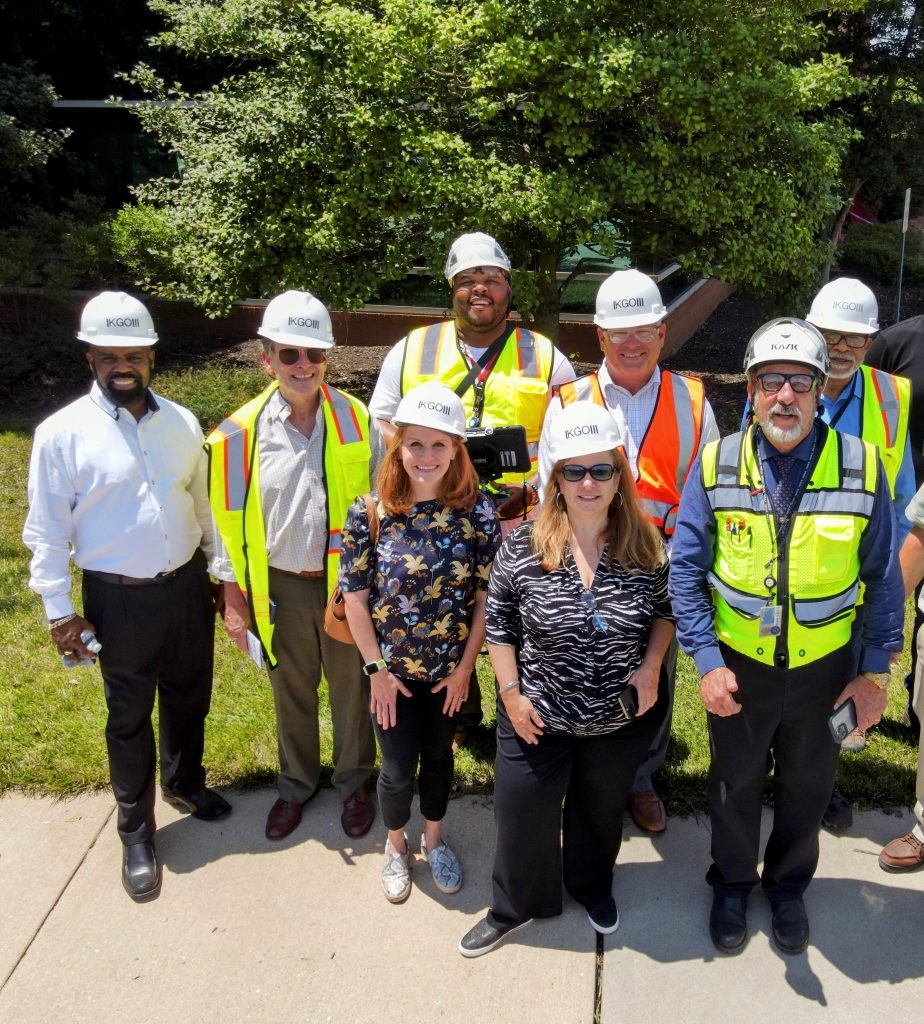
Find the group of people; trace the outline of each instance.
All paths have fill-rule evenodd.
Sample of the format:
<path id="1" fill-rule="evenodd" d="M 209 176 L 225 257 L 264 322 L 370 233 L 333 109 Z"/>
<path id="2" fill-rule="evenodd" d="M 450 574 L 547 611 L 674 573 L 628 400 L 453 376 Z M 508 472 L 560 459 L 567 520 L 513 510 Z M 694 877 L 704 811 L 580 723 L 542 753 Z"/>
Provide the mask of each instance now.
<path id="1" fill-rule="evenodd" d="M 722 439 L 700 380 L 660 368 L 668 315 L 655 281 L 635 270 L 616 271 L 599 288 L 594 318 L 603 361 L 582 378 L 549 340 L 508 320 L 512 296 L 509 260 L 494 238 L 475 232 L 454 241 L 444 271 L 452 293 L 452 320 L 409 332 L 386 356 L 369 406 L 323 380 L 334 339 L 329 311 L 309 292 L 289 291 L 269 301 L 259 330 L 269 386 L 204 437 L 192 414 L 150 389 L 157 335 L 146 307 L 124 293 L 103 292 L 85 305 L 78 334 L 94 377 L 90 393 L 47 419 L 35 432 L 24 540 L 33 552 L 30 585 L 43 599 L 52 640 L 61 656 L 99 660 L 108 708 L 106 739 L 123 849 L 122 884 L 136 902 L 157 897 L 163 876 L 154 845 L 155 740 L 150 716 L 157 696 L 163 798 L 203 821 L 225 817 L 231 806 L 205 783 L 202 736 L 210 702 L 215 611 L 241 650 L 267 668 L 275 704 L 280 776 L 264 832 L 273 841 L 296 830 L 321 774 L 317 688 L 327 679 L 333 727 L 333 777 L 347 837 L 365 836 L 376 816 L 369 782 L 379 742 L 378 803 L 387 832 L 380 884 L 388 901 L 401 903 L 412 891 L 409 825 L 416 778 L 423 826 L 419 848 L 441 893 L 459 891 L 463 865 L 444 832 L 456 744 L 481 718 L 475 661 L 486 640 L 497 689 L 496 840 L 491 907 L 458 944 L 463 956 L 481 956 L 532 919 L 560 914 L 564 888 L 585 908 L 593 929 L 606 935 L 619 925 L 612 880 L 626 811 L 653 836 L 665 830 L 668 818 L 651 778 L 668 749 L 678 641 L 700 672 L 712 754 L 709 789 L 712 840 L 710 937 L 725 954 L 744 948 L 749 892 L 760 883 L 771 904 L 773 940 L 784 953 L 801 952 L 810 938 L 803 897 L 817 864 L 819 825 L 837 810 L 831 712 L 850 703 L 849 749 L 859 749 L 885 707 L 889 665 L 901 648 L 904 597 L 924 578 L 924 487 L 913 499 L 909 382 L 861 363 L 878 327 L 874 296 L 862 283 L 843 278 L 822 288 L 807 318 L 771 320 L 751 337 L 745 359 L 748 407 L 742 431 Z M 466 449 L 468 431 L 522 426 L 531 468 L 484 489 Z M 924 864 L 924 772 L 919 759 L 917 826 L 880 853 L 885 870 L 907 870 Z M 339 585 L 354 644 L 327 635 L 324 610 Z M 774 824 L 758 874 L 761 797 L 768 770 L 773 778 Z M 82 613 L 72 604 L 69 560 L 82 569 Z M 909 711 L 921 714 L 919 682 Z"/>

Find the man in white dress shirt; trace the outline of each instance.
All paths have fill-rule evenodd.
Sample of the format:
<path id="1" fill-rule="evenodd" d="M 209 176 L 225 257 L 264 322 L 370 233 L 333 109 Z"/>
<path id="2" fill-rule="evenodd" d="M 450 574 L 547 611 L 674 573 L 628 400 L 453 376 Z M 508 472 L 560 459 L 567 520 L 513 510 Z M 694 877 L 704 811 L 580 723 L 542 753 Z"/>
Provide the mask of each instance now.
<path id="1" fill-rule="evenodd" d="M 123 845 L 122 885 L 137 903 L 158 896 L 162 871 L 153 846 L 156 754 L 151 714 L 158 696 L 161 781 L 165 800 L 205 821 L 226 816 L 231 805 L 206 786 L 203 764 L 204 723 L 210 706 L 213 660 L 214 604 L 206 567 L 213 538 L 202 431 L 192 413 L 149 390 L 157 337 L 148 309 L 126 293 L 104 291 L 84 306 L 78 339 L 88 344 L 86 357 L 95 378 L 89 393 L 46 419 L 36 430 L 29 475 L 29 511 L 22 537 L 32 553 L 30 588 L 42 597 L 53 643 L 61 655 L 94 659 L 82 634 L 95 632 L 108 712 L 106 735 L 111 781 L 118 806 L 117 826 Z M 70 560 L 82 570 L 83 614 L 76 612 L 71 597 Z"/>

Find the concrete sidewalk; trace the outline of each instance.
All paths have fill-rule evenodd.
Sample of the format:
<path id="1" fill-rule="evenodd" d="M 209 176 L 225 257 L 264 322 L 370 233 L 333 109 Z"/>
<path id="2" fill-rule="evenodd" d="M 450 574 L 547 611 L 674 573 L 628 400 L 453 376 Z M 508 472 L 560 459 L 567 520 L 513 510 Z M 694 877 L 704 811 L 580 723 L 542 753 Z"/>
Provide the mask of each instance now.
<path id="1" fill-rule="evenodd" d="M 614 884 L 623 923 L 597 959 L 595 937 L 582 910 L 568 900 L 562 918 L 534 923 L 495 952 L 471 961 L 457 954 L 457 940 L 482 915 L 489 899 L 494 820 L 490 798 L 462 797 L 451 802 L 445 828 L 464 865 L 466 884 L 456 897 L 439 894 L 421 857 L 414 858 L 412 897 L 399 908 L 387 904 L 378 885 L 384 835 L 379 821 L 362 841 L 347 841 L 339 826 L 340 803 L 330 789 L 308 805 L 301 827 L 282 844 L 265 841 L 263 827 L 273 791 L 230 793 L 235 812 L 222 823 L 201 823 L 158 804 L 158 851 L 165 866 L 161 898 L 142 906 L 130 902 L 119 882 L 120 852 L 109 794 L 59 802 L 12 796 L 0 799 L 0 1019 L 4 1024 L 144 1022 L 325 1022 L 363 1024 L 393 1019 L 501 1024 L 593 1024 L 596 995 L 601 1001 L 601 1024 L 671 1020 L 747 1022 L 837 1019 L 838 1024 L 917 1014 L 924 1003 L 924 873 L 888 876 L 875 863 L 881 843 L 911 828 L 911 816 L 859 815 L 851 833 L 836 838 L 823 832 L 821 866 L 806 899 L 814 935 L 807 954 L 792 958 L 779 955 L 769 941 L 769 908 L 758 892 L 751 901 L 752 938 L 742 956 L 727 959 L 713 951 L 706 928 L 710 894 L 703 881 L 709 842 L 707 823 L 673 818 L 665 835 L 653 841 L 628 824 Z M 411 847 L 417 849 L 420 821 L 412 821 Z"/>

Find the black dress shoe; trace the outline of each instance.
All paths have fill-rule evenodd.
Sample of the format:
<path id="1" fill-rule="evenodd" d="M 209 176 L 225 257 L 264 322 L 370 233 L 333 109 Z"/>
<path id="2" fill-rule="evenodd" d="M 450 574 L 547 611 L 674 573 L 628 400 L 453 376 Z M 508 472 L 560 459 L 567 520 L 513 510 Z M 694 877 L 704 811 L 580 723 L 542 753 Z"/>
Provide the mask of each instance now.
<path id="1" fill-rule="evenodd" d="M 194 792 L 187 792 L 177 789 L 162 788 L 162 793 L 164 800 L 179 810 L 187 812 L 197 819 L 211 821 L 223 818 L 231 812 L 231 806 L 221 795 L 206 787 Z"/>
<path id="2" fill-rule="evenodd" d="M 806 949 L 809 939 L 809 924 L 802 897 L 793 897 L 772 902 L 772 935 L 775 944 L 780 951 L 786 954 L 798 954 Z"/>
<path id="3" fill-rule="evenodd" d="M 709 923 L 710 936 L 716 948 L 725 954 L 737 954 L 743 949 L 747 939 L 747 928 L 746 913 L 747 897 L 714 894 Z"/>
<path id="4" fill-rule="evenodd" d="M 144 842 L 123 847 L 122 884 L 129 896 L 136 902 L 145 902 L 156 898 L 160 891 L 162 878 L 162 870 L 152 842 Z"/>

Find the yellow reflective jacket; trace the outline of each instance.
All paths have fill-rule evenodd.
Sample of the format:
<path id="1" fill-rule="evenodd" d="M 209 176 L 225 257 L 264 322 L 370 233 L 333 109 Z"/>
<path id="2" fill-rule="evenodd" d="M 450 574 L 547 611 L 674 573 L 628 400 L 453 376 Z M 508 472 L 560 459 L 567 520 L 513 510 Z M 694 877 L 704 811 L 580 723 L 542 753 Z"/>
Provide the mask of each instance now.
<path id="1" fill-rule="evenodd" d="M 278 385 L 276 381 L 226 419 L 210 434 L 205 443 L 209 458 L 209 497 L 215 521 L 229 554 L 238 583 L 247 598 L 252 621 L 271 665 L 277 664 L 272 648 L 273 624 L 270 607 L 266 537 L 259 476 L 259 448 L 257 444 L 257 420 Z M 370 491 L 370 461 L 369 412 L 357 398 L 324 384 L 322 407 L 325 426 L 323 464 L 327 502 L 328 542 L 325 568 L 328 597 L 336 585 L 341 545 L 341 534 L 348 508 L 357 495 Z"/>
<path id="2" fill-rule="evenodd" d="M 481 426 L 501 426 L 522 425 L 525 429 L 534 473 L 537 465 L 538 445 L 548 399 L 554 352 L 552 344 L 545 336 L 517 326 L 502 348 L 485 383 L 485 399 Z M 455 389 L 469 373 L 469 365 L 460 347 L 454 321 L 445 322 L 413 330 L 406 337 L 401 374 L 401 395 L 416 385 L 435 380 Z M 473 385 L 461 397 L 467 420 L 471 415 L 476 397 Z M 522 475 L 506 474 L 499 479 L 502 484 L 522 481 Z"/>
<path id="3" fill-rule="evenodd" d="M 718 638 L 733 649 L 763 663 L 794 667 L 814 661 L 848 644 L 860 591 L 859 544 L 872 512 L 879 471 L 878 452 L 870 443 L 819 424 L 817 437 L 821 450 L 788 526 L 778 526 L 764 488 L 755 447 L 755 426 L 705 446 L 702 455 L 703 484 L 716 521 L 716 555 L 709 581 L 714 590 L 715 628 Z M 782 608 L 779 636 L 760 636 L 760 610 L 774 606 Z"/>

